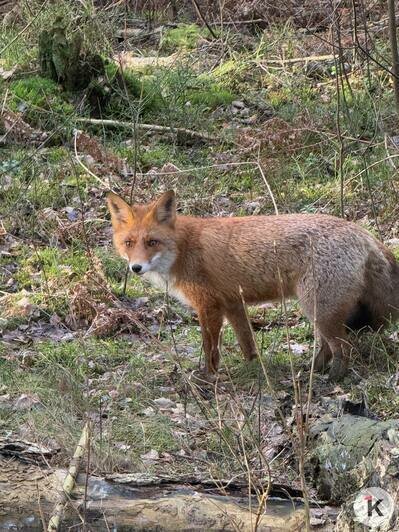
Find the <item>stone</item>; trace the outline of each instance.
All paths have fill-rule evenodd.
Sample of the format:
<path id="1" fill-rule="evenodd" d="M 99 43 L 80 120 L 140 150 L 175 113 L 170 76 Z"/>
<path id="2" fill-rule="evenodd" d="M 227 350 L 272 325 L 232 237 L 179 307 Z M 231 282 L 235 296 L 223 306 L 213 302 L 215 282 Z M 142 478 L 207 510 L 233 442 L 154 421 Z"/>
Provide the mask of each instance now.
<path id="1" fill-rule="evenodd" d="M 362 416 L 345 414 L 340 417 L 334 418 L 327 416 L 315 424 L 310 431 L 310 439 L 311 451 L 307 465 L 308 471 L 313 478 L 320 499 L 336 504 L 343 504 L 337 523 L 336 531 L 357 530 L 364 530 L 355 526 L 355 518 L 353 504 L 356 498 L 363 489 L 370 487 L 377 487 L 385 490 L 394 498 L 399 489 L 399 458 L 396 452 L 399 435 L 399 419 L 382 421 Z M 399 530 L 399 516 L 395 513 L 390 523 L 392 530 Z"/>

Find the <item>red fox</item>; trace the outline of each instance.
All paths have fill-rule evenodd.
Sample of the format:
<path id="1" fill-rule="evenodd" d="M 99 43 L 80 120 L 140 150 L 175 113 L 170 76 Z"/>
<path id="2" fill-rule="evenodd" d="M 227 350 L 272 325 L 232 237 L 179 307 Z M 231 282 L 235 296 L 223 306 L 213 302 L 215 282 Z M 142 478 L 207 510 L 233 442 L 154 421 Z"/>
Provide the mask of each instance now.
<path id="1" fill-rule="evenodd" d="M 244 304 L 253 304 L 285 298 L 296 297 L 305 315 L 315 324 L 320 346 L 315 362 L 315 369 L 321 371 L 332 361 L 329 374 L 331 380 L 338 380 L 346 374 L 351 347 L 347 332 L 369 326 L 377 330 L 399 315 L 399 265 L 390 251 L 365 230 L 354 223 L 328 215 L 314 214 L 297 214 L 218 218 L 202 218 L 176 215 L 175 192 L 167 191 L 151 204 L 131 206 L 113 192 L 108 194 L 108 204 L 112 219 L 114 244 L 120 255 L 128 261 L 132 272 L 166 288 L 169 292 L 194 308 L 200 321 L 207 371 L 214 372 L 218 369 L 220 356 L 219 343 L 224 317 L 232 325 L 245 358 L 251 360 L 257 356 L 257 349 Z"/>

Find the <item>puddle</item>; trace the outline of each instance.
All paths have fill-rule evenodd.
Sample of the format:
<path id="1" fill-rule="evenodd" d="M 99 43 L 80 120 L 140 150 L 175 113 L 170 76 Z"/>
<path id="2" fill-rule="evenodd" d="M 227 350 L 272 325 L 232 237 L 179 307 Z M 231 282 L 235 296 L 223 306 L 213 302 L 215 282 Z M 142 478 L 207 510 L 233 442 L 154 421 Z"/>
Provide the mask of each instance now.
<path id="1" fill-rule="evenodd" d="M 231 490 L 227 495 L 223 495 L 213 486 L 177 484 L 134 486 L 93 477 L 88 482 L 86 521 L 91 530 L 120 532 L 141 530 L 163 532 L 196 530 L 219 531 L 237 530 L 233 523 L 240 523 L 239 530 L 250 531 L 257 512 L 257 501 L 254 496 L 251 501 L 252 516 L 249 511 L 248 499 L 242 490 Z M 279 531 L 299 530 L 295 526 L 303 520 L 302 504 L 299 499 L 290 500 L 279 497 L 269 497 L 260 530 Z M 43 527 L 36 497 L 25 503 L 25 509 L 19 511 L 10 504 L 8 513 L 0 509 L 0 531 L 42 531 Z M 76 510 L 69 505 L 61 530 L 81 530 L 81 521 Z M 73 500 L 79 509 L 81 516 L 83 511 L 84 475 L 79 475 Z M 54 501 L 47 500 L 44 491 L 41 500 L 41 511 L 47 523 L 54 506 Z M 59 486 L 65 473 L 61 471 L 56 473 Z M 284 529 L 284 523 L 291 524 Z"/>

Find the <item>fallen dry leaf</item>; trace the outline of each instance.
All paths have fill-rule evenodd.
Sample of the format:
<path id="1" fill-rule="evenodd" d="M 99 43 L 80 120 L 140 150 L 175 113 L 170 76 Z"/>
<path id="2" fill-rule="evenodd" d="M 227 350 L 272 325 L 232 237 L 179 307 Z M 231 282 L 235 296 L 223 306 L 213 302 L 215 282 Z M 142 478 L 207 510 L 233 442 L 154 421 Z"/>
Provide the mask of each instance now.
<path id="1" fill-rule="evenodd" d="M 118 174 L 121 173 L 126 173 L 126 164 L 122 159 L 113 154 L 101 144 L 101 142 L 95 138 L 81 131 L 76 131 L 76 147 L 79 152 L 85 154 L 86 157 L 91 157 L 85 161 L 90 165 L 96 163 L 101 163 L 103 173 L 113 172 Z"/>
<path id="2" fill-rule="evenodd" d="M 35 145 L 39 145 L 43 143 L 43 141 L 47 139 L 48 135 L 46 132 L 36 129 L 32 127 L 24 121 L 21 113 L 17 113 L 9 110 L 4 110 L 0 116 L 0 123 L 4 128 L 6 133 L 2 136 L 4 141 L 8 140 L 13 142 L 26 143 Z"/>

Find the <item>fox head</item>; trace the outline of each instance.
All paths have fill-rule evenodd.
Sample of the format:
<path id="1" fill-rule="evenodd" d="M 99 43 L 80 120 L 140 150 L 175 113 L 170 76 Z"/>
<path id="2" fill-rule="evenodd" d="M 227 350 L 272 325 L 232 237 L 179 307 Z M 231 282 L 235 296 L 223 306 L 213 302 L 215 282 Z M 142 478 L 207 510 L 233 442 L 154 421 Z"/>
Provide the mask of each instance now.
<path id="1" fill-rule="evenodd" d="M 109 193 L 107 198 L 113 229 L 113 238 L 115 247 L 121 256 L 127 260 L 131 271 L 139 275 L 151 272 L 167 275 L 176 259 L 177 249 L 175 234 L 175 224 L 176 216 L 175 195 L 173 191 L 167 191 L 156 200 L 148 205 L 129 205 L 121 198 L 113 193 Z"/>

